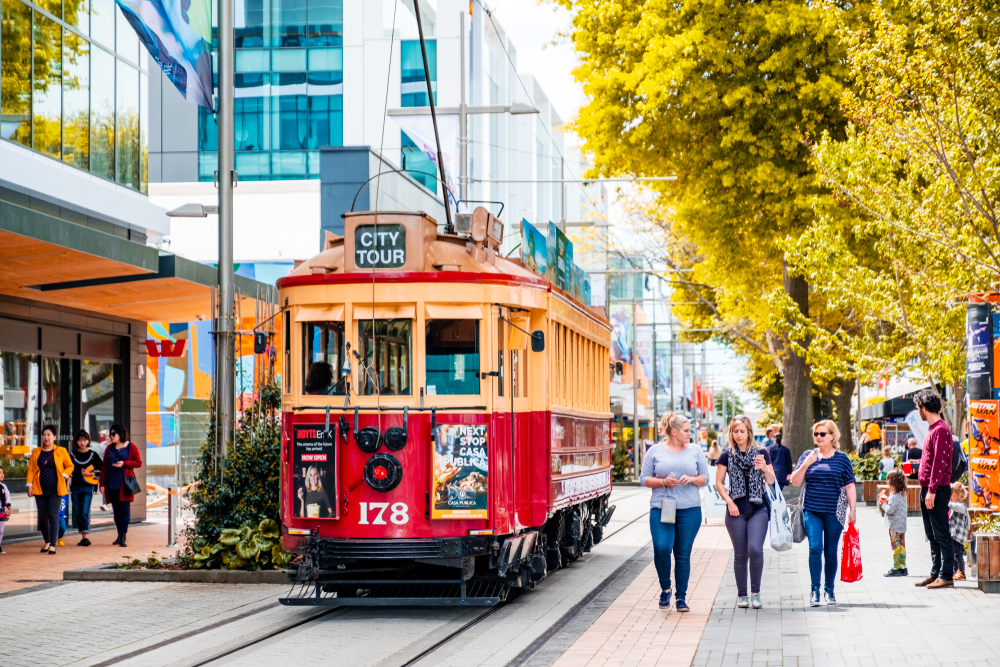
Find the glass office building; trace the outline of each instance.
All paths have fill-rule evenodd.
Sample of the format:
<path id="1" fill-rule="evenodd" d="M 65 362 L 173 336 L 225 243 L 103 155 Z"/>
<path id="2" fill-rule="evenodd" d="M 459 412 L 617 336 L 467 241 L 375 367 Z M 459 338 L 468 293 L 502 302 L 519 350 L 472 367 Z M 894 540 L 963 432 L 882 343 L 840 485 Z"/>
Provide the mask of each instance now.
<path id="1" fill-rule="evenodd" d="M 235 164 L 240 180 L 273 180 L 319 178 L 319 146 L 343 145 L 343 0 L 236 0 L 235 71 Z M 217 168 L 217 127 L 214 115 L 206 109 L 200 109 L 198 122 L 199 180 L 212 182 Z"/>
<path id="2" fill-rule="evenodd" d="M 40 0 L 33 6 L 17 0 L 2 0 L 2 31 L 0 35 L 0 139 L 16 143 L 60 161 L 141 192 L 147 191 L 147 58 L 132 27 L 116 7 L 114 0 Z"/>
<path id="3" fill-rule="evenodd" d="M 427 86 L 422 54 L 419 40 L 402 40 L 401 45 L 401 107 L 421 107 L 428 106 Z M 434 193 L 438 193 L 437 181 L 435 177 L 437 166 L 405 132 L 401 132 L 401 163 L 410 175 Z M 437 98 L 437 47 L 436 40 L 425 40 L 432 90 Z"/>

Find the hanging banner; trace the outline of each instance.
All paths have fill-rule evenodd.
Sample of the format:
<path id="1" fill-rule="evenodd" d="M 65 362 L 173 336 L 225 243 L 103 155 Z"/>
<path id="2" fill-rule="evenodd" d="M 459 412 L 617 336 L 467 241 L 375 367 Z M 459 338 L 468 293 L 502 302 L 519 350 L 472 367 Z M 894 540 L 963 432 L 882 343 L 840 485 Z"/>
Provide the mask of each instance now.
<path id="1" fill-rule="evenodd" d="M 434 131 L 433 120 L 430 115 L 412 114 L 411 115 L 390 116 L 408 137 L 420 148 L 435 167 L 435 178 L 440 176 L 437 155 L 437 142 Z M 444 163 L 448 194 L 452 202 L 457 201 L 455 194 L 457 190 L 453 165 L 457 164 L 459 117 L 453 114 L 442 114 L 437 116 L 437 122 L 442 156 Z"/>
<path id="2" fill-rule="evenodd" d="M 918 410 L 913 410 L 905 416 L 905 422 L 916 439 L 919 447 L 923 448 L 929 429 L 927 422 L 921 418 Z"/>
<path id="3" fill-rule="evenodd" d="M 547 245 L 548 277 L 558 287 L 568 292 L 573 291 L 570 283 L 572 279 L 573 245 L 566 235 L 560 230 L 556 224 L 550 221 L 548 229 Z"/>
<path id="4" fill-rule="evenodd" d="M 969 400 L 982 399 L 991 399 L 993 395 L 993 384 L 991 358 L 991 334 L 992 328 L 991 305 L 982 303 L 967 304 L 966 334 L 967 352 L 967 388 Z"/>
<path id="5" fill-rule="evenodd" d="M 488 519 L 488 427 L 484 424 L 441 424 L 436 426 L 432 443 L 434 464 L 431 494 L 433 499 L 431 511 L 431 519 Z"/>
<path id="6" fill-rule="evenodd" d="M 528 268 L 544 278 L 547 273 L 547 240 L 544 234 L 524 218 L 521 222 L 522 234 L 521 259 L 523 264 Z"/>
<path id="7" fill-rule="evenodd" d="M 333 424 L 328 431 L 321 425 L 298 425 L 294 426 L 292 491 L 295 517 L 302 518 L 332 519 L 337 517 L 336 478 L 336 428 Z"/>
<path id="8" fill-rule="evenodd" d="M 971 400 L 969 404 L 969 413 L 970 417 L 969 430 L 970 435 L 969 444 L 971 507 L 1000 510 L 1000 452 L 1000 421 L 998 417 L 1000 402 L 993 400 Z"/>

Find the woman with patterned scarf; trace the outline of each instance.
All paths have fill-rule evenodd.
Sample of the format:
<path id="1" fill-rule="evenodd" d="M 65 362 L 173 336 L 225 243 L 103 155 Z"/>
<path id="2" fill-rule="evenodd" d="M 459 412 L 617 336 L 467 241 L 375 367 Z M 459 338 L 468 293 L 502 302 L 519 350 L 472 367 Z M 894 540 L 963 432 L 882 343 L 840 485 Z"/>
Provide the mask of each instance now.
<path id="1" fill-rule="evenodd" d="M 753 427 L 749 418 L 743 415 L 736 415 L 727 429 L 728 445 L 717 462 L 716 487 L 719 494 L 727 503 L 728 511 L 725 521 L 734 549 L 734 566 L 738 592 L 737 607 L 761 609 L 760 587 L 763 569 L 763 547 L 769 523 L 769 512 L 764 501 L 765 485 L 774 485 L 775 477 L 769 452 L 752 438 Z M 746 596 L 749 565 L 750 597 Z M 729 479 L 728 491 L 724 484 L 727 474 Z"/>

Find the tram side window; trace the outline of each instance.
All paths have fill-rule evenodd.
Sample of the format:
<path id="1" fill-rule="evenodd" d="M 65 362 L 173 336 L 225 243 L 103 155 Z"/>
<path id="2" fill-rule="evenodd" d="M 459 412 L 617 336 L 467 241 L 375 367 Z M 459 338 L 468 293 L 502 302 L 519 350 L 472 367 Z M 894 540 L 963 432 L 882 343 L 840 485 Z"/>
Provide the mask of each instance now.
<path id="1" fill-rule="evenodd" d="M 428 395 L 480 395 L 479 328 L 479 321 L 474 319 L 441 319 L 427 321 L 425 328 L 426 366 L 426 387 Z"/>
<path id="2" fill-rule="evenodd" d="M 368 370 L 360 369 L 360 382 L 363 388 L 362 395 L 383 395 L 408 396 L 412 395 L 411 375 L 412 371 L 412 319 L 386 319 L 382 320 L 358 320 L 360 344 L 363 360 Z M 377 391 L 373 381 L 377 378 L 379 386 Z"/>
<path id="3" fill-rule="evenodd" d="M 308 322 L 303 324 L 305 359 L 305 378 L 303 390 L 306 395 L 344 395 L 347 377 L 343 372 L 345 348 L 345 326 L 343 322 Z"/>

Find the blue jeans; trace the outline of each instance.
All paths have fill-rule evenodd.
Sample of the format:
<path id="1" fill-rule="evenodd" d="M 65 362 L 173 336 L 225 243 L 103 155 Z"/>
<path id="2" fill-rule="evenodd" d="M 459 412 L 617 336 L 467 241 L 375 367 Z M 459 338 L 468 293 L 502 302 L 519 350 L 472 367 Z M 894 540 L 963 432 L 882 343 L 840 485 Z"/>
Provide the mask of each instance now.
<path id="1" fill-rule="evenodd" d="M 839 539 L 843 530 L 843 526 L 838 519 L 835 512 L 820 512 L 804 511 L 803 516 L 803 521 L 809 544 L 809 565 L 812 591 L 818 591 L 820 587 L 821 571 L 825 574 L 825 591 L 833 593 L 838 566 L 838 553 Z"/>
<path id="2" fill-rule="evenodd" d="M 85 487 L 71 487 L 71 495 L 73 523 L 80 533 L 90 533 L 90 527 L 91 505 L 95 487 L 89 485 Z"/>
<path id="3" fill-rule="evenodd" d="M 661 589 L 665 590 L 671 588 L 671 553 L 676 564 L 676 599 L 685 600 L 691 570 L 690 559 L 694 540 L 700 528 L 702 520 L 701 506 L 696 507 L 676 510 L 676 518 L 673 524 L 661 523 L 661 509 L 653 508 L 650 512 L 650 527 L 654 552 L 654 561 Z"/>

